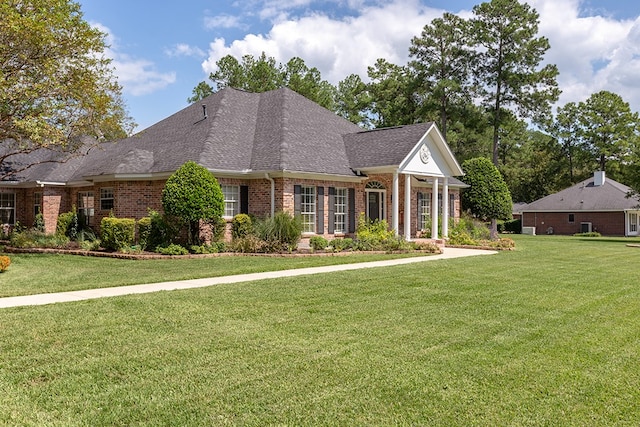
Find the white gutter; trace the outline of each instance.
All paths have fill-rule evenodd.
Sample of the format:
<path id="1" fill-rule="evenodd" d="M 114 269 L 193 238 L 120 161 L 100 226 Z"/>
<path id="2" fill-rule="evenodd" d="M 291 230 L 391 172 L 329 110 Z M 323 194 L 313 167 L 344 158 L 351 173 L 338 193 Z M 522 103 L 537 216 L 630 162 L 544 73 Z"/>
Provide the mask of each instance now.
<path id="1" fill-rule="evenodd" d="M 271 187 L 270 200 L 271 198 L 270 205 L 270 217 L 274 219 L 275 201 L 275 183 L 274 179 L 270 177 L 269 173 L 265 173 L 265 178 L 270 181 Z"/>

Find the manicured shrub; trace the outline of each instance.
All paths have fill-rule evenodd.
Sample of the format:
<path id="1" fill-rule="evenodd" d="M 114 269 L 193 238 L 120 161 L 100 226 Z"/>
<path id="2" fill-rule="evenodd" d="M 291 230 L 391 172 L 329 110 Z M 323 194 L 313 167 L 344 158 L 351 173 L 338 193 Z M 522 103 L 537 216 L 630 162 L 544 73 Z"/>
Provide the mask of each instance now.
<path id="1" fill-rule="evenodd" d="M 145 250 L 149 248 L 150 238 L 151 238 L 152 226 L 151 218 L 149 216 L 141 218 L 137 223 L 138 235 L 138 245 L 140 246 L 141 250 Z"/>
<path id="2" fill-rule="evenodd" d="M 162 203 L 165 214 L 178 219 L 183 224 L 187 226 L 189 243 L 194 244 L 199 243 L 200 222 L 210 223 L 223 215 L 224 211 L 224 200 L 221 188 L 216 179 L 207 169 L 190 160 L 184 164 L 173 174 L 169 178 L 162 193 Z"/>
<path id="3" fill-rule="evenodd" d="M 9 257 L 7 256 L 0 256 L 0 273 L 1 273 L 7 270 L 11 263 L 11 261 Z"/>
<path id="4" fill-rule="evenodd" d="M 253 224 L 250 216 L 246 214 L 238 214 L 233 217 L 231 230 L 233 239 L 243 238 L 248 235 L 253 233 Z"/>
<path id="5" fill-rule="evenodd" d="M 326 249 L 329 243 L 324 237 L 320 236 L 312 236 L 310 239 L 309 243 L 311 248 L 316 251 L 322 250 Z"/>
<path id="6" fill-rule="evenodd" d="M 498 222 L 498 233 L 509 233 L 520 234 L 521 230 L 522 224 L 520 219 L 511 219 L 513 220 L 501 221 Z"/>
<path id="7" fill-rule="evenodd" d="M 101 229 L 102 245 L 106 250 L 121 251 L 130 249 L 135 243 L 135 220 L 130 218 L 117 218 L 109 216 L 102 219 L 101 224 Z"/>
<path id="8" fill-rule="evenodd" d="M 176 244 L 171 244 L 165 247 L 160 247 L 156 248 L 156 252 L 157 252 L 163 255 L 187 255 L 190 253 L 187 249 L 180 245 Z"/>
<path id="9" fill-rule="evenodd" d="M 583 233 L 578 233 L 574 234 L 574 236 L 579 237 L 601 237 L 602 235 L 598 232 L 587 232 Z"/>

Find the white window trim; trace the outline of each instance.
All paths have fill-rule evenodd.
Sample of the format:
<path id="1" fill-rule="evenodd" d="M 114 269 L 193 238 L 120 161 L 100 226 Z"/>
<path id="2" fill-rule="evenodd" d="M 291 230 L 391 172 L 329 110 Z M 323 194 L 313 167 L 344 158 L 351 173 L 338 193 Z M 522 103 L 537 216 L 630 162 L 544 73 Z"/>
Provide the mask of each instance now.
<path id="1" fill-rule="evenodd" d="M 334 203 L 334 234 L 345 234 L 347 230 L 348 198 L 348 189 L 344 187 L 335 188 Z M 339 212 L 339 206 L 342 209 Z M 341 199 L 341 203 L 337 202 Z"/>
<path id="2" fill-rule="evenodd" d="M 302 220 L 303 234 L 316 234 L 317 210 L 317 201 L 316 186 L 308 186 L 302 185 L 300 188 L 300 213 Z M 307 197 L 312 198 L 311 202 L 306 201 Z"/>
<path id="3" fill-rule="evenodd" d="M 231 219 L 240 212 L 240 185 L 228 185 L 224 184 L 226 185 L 221 185 L 221 189 L 223 194 L 224 204 L 224 209 L 223 218 L 227 219 Z M 232 214 L 228 215 L 229 210 Z M 232 195 L 233 197 L 228 197 Z M 229 209 L 229 205 L 231 208 Z"/>
<path id="4" fill-rule="evenodd" d="M 10 202 L 13 206 L 4 206 L 5 203 L 0 203 L 0 211 L 9 211 L 9 216 L 14 221 L 7 223 L 2 222 L 2 225 L 8 224 L 9 225 L 14 225 L 16 221 L 16 193 L 0 193 L 0 200 L 6 196 L 12 196 L 12 200 L 8 200 L 10 199 L 6 197 L 6 201 Z"/>

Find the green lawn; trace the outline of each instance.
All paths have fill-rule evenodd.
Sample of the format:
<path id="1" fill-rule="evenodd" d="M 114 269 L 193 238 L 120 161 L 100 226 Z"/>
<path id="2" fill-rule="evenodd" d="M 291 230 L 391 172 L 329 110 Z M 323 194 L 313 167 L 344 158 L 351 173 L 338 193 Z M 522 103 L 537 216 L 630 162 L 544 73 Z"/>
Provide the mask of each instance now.
<path id="1" fill-rule="evenodd" d="M 167 281 L 194 279 L 248 273 L 370 261 L 424 255 L 417 253 L 405 254 L 351 254 L 345 255 L 295 258 L 287 257 L 225 256 L 210 258 L 127 260 L 69 255 L 10 254 L 12 264 L 0 277 L 0 297 L 90 289 Z"/>
<path id="2" fill-rule="evenodd" d="M 295 278 L 42 306 L 0 310 L 0 425 L 117 425 L 284 425 L 571 426 L 640 425 L 640 249 L 624 246 L 632 240 L 517 236 L 517 250 L 489 256 Z M 128 262 L 133 270 L 141 264 Z"/>

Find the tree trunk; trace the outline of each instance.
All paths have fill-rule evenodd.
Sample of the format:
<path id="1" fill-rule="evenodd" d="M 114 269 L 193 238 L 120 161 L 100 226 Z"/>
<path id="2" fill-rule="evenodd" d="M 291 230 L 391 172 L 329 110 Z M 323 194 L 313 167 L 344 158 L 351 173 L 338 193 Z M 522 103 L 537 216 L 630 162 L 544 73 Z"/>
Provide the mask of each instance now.
<path id="1" fill-rule="evenodd" d="M 498 240 L 499 238 L 497 226 L 497 219 L 491 219 L 490 230 L 490 236 L 491 240 Z"/>

